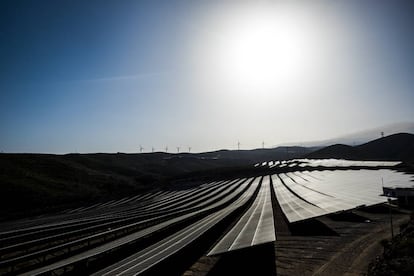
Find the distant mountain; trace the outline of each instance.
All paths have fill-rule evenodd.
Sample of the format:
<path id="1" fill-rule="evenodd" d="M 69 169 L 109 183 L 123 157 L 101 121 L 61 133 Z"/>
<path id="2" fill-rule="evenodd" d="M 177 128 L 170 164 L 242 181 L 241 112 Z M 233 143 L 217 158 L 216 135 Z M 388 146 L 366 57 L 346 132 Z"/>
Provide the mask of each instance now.
<path id="1" fill-rule="evenodd" d="M 381 137 L 382 132 L 386 136 L 399 133 L 409 133 L 414 134 L 414 122 L 404 122 L 402 123 L 398 123 L 387 125 L 380 127 L 369 129 L 370 130 L 361 131 L 338 137 L 330 139 L 318 141 L 313 141 L 301 143 L 302 146 L 309 147 L 323 147 L 336 144 L 342 144 L 346 145 L 355 146 L 360 145 Z"/>
<path id="2" fill-rule="evenodd" d="M 197 154 L 192 156 L 199 158 L 223 160 L 231 161 L 231 159 L 234 163 L 236 159 L 238 164 L 246 164 L 265 161 L 274 160 L 283 160 L 287 159 L 300 158 L 318 149 L 313 147 L 301 147 L 295 146 L 287 147 L 284 146 L 282 147 L 248 150 L 223 150 L 211 152 Z"/>
<path id="3" fill-rule="evenodd" d="M 337 159 L 341 158 L 342 159 L 359 159 L 359 157 L 357 158 L 357 154 L 355 149 L 354 147 L 342 144 L 336 144 L 321 149 L 311 153 L 305 157 L 312 159 L 333 158 Z"/>
<path id="4" fill-rule="evenodd" d="M 340 144 L 329 146 L 311 153 L 307 155 L 307 158 L 337 158 L 361 160 L 391 160 L 414 161 L 414 134 L 404 133 L 398 133 L 374 140 L 358 146 L 351 146 Z"/>

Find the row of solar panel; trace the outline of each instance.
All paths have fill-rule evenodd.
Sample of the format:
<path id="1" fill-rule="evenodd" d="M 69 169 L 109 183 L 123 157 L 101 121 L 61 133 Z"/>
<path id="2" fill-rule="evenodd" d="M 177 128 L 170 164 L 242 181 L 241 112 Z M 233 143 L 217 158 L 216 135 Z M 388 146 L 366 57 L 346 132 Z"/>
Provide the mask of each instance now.
<path id="1" fill-rule="evenodd" d="M 304 167 L 330 167 L 328 168 L 339 167 L 347 168 L 356 167 L 371 167 L 375 168 L 388 167 L 392 167 L 397 165 L 402 162 L 396 161 L 363 161 L 355 160 L 333 159 L 290 159 L 292 160 L 272 161 L 267 161 L 255 164 L 254 167 L 267 167 L 272 168 L 277 167 L 281 168 L 286 167 L 294 167 L 298 166 L 303 168 Z"/>
<path id="2" fill-rule="evenodd" d="M 162 191 L 137 197 L 127 198 L 102 204 L 92 207 L 84 207 L 69 211 L 62 217 L 69 218 L 66 222 L 59 223 L 50 218 L 48 223 L 43 225 L 27 222 L 28 228 L 15 232 L 11 231 L 0 233 L 0 238 L 7 243 L 0 249 L 4 254 L 13 249 L 19 250 L 29 245 L 36 247 L 45 242 L 55 243 L 57 239 L 66 235 L 79 234 L 90 231 L 99 233 L 66 243 L 54 245 L 53 249 L 62 249 L 72 245 L 79 246 L 92 238 L 105 238 L 108 234 L 125 233 L 117 239 L 108 240 L 100 245 L 46 266 L 30 271 L 26 275 L 36 275 L 61 269 L 95 258 L 155 233 L 176 224 L 197 217 L 201 218 L 119 262 L 99 271 L 97 275 L 113 273 L 127 275 L 144 272 L 187 246 L 237 209 L 246 208 L 246 210 L 236 222 L 212 248 L 208 254 L 213 255 L 269 242 L 275 241 L 274 217 L 272 203 L 273 192 L 286 218 L 291 223 L 335 212 L 352 209 L 362 205 L 370 205 L 383 202 L 387 199 L 380 195 L 382 183 L 389 185 L 408 186 L 412 184 L 410 176 L 390 170 L 349 170 L 347 171 L 310 171 L 277 174 L 249 180 L 243 179 L 206 183 L 198 187 L 180 191 Z M 19 255 L 1 260 L 0 263 L 23 261 L 30 257 L 38 257 L 40 253 L 53 254 L 50 248 L 32 252 L 22 251 L 24 255 Z M 77 215 L 79 220 L 71 219 Z M 40 234 L 37 239 L 32 238 Z M 19 239 L 19 243 L 12 242 Z"/>
<path id="3" fill-rule="evenodd" d="M 402 187 L 412 187 L 412 177 L 403 173 L 384 169 L 382 170 L 350 170 L 299 172 L 281 174 L 272 176 L 273 185 L 277 198 L 282 210 L 289 222 L 295 222 L 327 214 L 351 209 L 365 205 L 373 205 L 388 201 L 386 197 L 382 196 L 382 185 L 390 185 Z"/>

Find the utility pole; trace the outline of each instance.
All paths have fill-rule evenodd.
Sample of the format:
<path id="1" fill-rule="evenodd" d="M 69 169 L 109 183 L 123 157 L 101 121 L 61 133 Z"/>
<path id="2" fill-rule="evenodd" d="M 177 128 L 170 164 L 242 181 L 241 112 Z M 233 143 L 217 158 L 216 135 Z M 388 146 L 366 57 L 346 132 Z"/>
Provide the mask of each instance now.
<path id="1" fill-rule="evenodd" d="M 240 142 L 239 140 L 237 144 L 238 146 L 238 150 L 240 150 Z"/>
<path id="2" fill-rule="evenodd" d="M 262 145 L 262 149 L 264 149 L 265 142 L 263 140 Z"/>
<path id="3" fill-rule="evenodd" d="M 180 151 L 180 147 L 177 147 L 177 153 L 181 152 Z"/>
<path id="4" fill-rule="evenodd" d="M 389 197 L 387 197 L 389 210 L 390 222 L 391 234 L 392 238 L 394 238 L 393 223 L 392 213 L 391 198 Z M 382 183 L 382 187 L 384 187 L 384 185 L 383 178 L 381 178 Z"/>
<path id="5" fill-rule="evenodd" d="M 381 135 L 382 139 L 384 136 L 384 132 L 382 130 Z"/>
<path id="6" fill-rule="evenodd" d="M 165 147 L 165 151 L 167 154 L 168 150 L 168 146 Z"/>
<path id="7" fill-rule="evenodd" d="M 190 154 L 191 150 L 191 147 L 188 147 L 188 151 Z"/>
<path id="8" fill-rule="evenodd" d="M 394 238 L 393 223 L 392 211 L 391 200 L 392 199 L 388 198 L 389 210 L 390 220 L 391 234 L 392 238 Z"/>

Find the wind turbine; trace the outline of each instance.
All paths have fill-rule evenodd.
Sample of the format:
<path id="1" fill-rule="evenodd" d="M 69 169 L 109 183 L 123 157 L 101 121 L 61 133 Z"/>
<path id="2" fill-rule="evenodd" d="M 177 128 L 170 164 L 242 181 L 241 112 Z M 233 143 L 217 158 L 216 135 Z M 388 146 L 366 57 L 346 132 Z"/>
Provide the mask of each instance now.
<path id="1" fill-rule="evenodd" d="M 154 147 L 152 147 L 152 153 L 154 153 Z"/>
<path id="2" fill-rule="evenodd" d="M 167 154 L 168 150 L 168 146 L 165 147 L 165 151 Z"/>
<path id="3" fill-rule="evenodd" d="M 240 141 L 238 141 L 237 146 L 238 146 L 238 150 L 240 150 Z"/>
<path id="4" fill-rule="evenodd" d="M 188 147 L 188 151 L 190 154 L 191 150 L 191 147 Z"/>
<path id="5" fill-rule="evenodd" d="M 180 147 L 177 147 L 177 153 L 181 152 L 180 151 Z"/>
<path id="6" fill-rule="evenodd" d="M 142 153 L 144 149 L 140 144 L 140 153 Z"/>

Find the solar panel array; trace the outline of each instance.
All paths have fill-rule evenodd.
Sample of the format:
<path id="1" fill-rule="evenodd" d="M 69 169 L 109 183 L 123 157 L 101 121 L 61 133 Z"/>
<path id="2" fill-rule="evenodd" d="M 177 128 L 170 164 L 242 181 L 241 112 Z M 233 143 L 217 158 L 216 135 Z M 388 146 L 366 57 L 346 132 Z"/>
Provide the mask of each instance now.
<path id="1" fill-rule="evenodd" d="M 387 201 L 386 197 L 382 196 L 382 185 L 390 183 L 400 187 L 410 187 L 414 184 L 411 182 L 412 177 L 403 173 L 389 170 L 352 170 L 322 171 L 284 173 L 272 176 L 274 190 L 278 201 L 282 210 L 289 222 L 295 222 L 331 213 L 353 209 L 360 206 L 365 206 L 379 204 Z"/>
<path id="2" fill-rule="evenodd" d="M 281 168 L 286 167 L 295 167 L 297 166 L 302 168 L 305 167 L 319 167 L 336 168 L 340 167 L 344 168 L 361 167 L 370 167 L 374 168 L 387 167 L 393 167 L 402 163 L 399 161 L 364 161 L 356 160 L 334 159 L 290 159 L 292 160 L 272 161 L 267 161 L 255 164 L 254 167 L 266 167 L 273 168 L 277 167 Z"/>
<path id="3" fill-rule="evenodd" d="M 412 176 L 389 169 L 380 169 L 397 163 L 354 162 L 334 161 L 290 160 L 288 161 L 273 161 L 256 164 L 256 167 L 283 168 L 294 168 L 287 171 L 253 178 L 234 179 L 206 182 L 200 185 L 188 185 L 189 188 L 180 190 L 162 190 L 64 211 L 58 214 L 0 224 L 0 274 L 6 273 L 28 275 L 39 275 L 47 273 L 60 273 L 70 271 L 77 267 L 85 268 L 90 262 L 112 254 L 117 254 L 126 248 L 135 248 L 135 244 L 145 244 L 118 262 L 111 263 L 97 271 L 95 275 L 137 275 L 161 264 L 167 259 L 195 243 L 209 231 L 230 217 L 234 220 L 217 240 L 211 241 L 211 246 L 206 254 L 215 255 L 275 241 L 275 224 L 273 206 L 279 205 L 287 222 L 292 223 L 328 214 L 352 209 L 364 205 L 372 205 L 384 202 L 388 199 L 382 195 L 382 186 L 413 187 Z M 378 166 L 374 169 L 342 170 L 295 170 L 295 168 L 307 167 L 300 164 L 312 164 L 319 167 L 323 164 L 329 167 L 333 164 L 345 164 L 363 167 Z"/>

